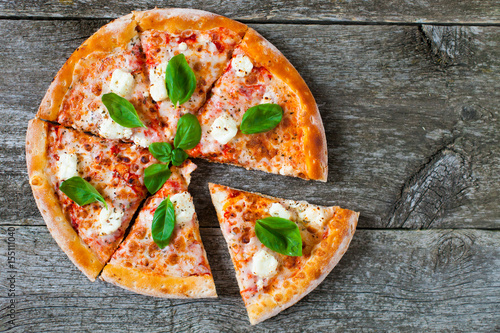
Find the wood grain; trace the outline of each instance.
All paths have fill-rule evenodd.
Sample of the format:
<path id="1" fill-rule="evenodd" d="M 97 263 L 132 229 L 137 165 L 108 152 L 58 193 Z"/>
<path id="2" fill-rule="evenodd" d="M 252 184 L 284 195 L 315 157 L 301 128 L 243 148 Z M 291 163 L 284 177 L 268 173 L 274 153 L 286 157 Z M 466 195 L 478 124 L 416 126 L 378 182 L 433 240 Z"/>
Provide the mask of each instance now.
<path id="1" fill-rule="evenodd" d="M 207 186 L 208 181 L 292 199 L 300 199 L 323 205 L 338 205 L 361 212 L 360 228 L 483 228 L 498 229 L 500 225 L 498 199 L 500 195 L 500 126 L 498 122 L 500 93 L 500 27 L 441 27 L 278 25 L 251 25 L 268 38 L 286 55 L 302 74 L 316 97 L 324 121 L 329 151 L 329 180 L 326 184 L 273 175 L 199 161 L 191 187 L 199 215 L 210 218 L 201 220 L 202 226 L 216 226 Z M 0 84 L 8 89 L 0 89 L 0 113 L 4 124 L 0 130 L 0 183 L 4 193 L 0 198 L 0 225 L 17 221 L 31 226 L 39 216 L 27 181 L 24 157 L 24 138 L 27 121 L 33 117 L 52 77 L 75 48 L 103 24 L 105 20 L 59 21 L 5 21 L 0 21 L 1 40 Z"/>
<path id="2" fill-rule="evenodd" d="M 389 329 L 395 331 L 460 331 L 491 332 L 500 328 L 500 318 L 497 305 L 500 300 L 499 265 L 495 263 L 500 255 L 500 233 L 492 231 L 466 230 L 462 231 L 440 230 L 430 231 L 358 230 L 348 251 L 338 265 L 319 287 L 297 304 L 254 328 L 250 328 L 234 275 L 228 252 L 220 230 L 213 228 L 202 228 L 202 236 L 212 268 L 220 298 L 215 300 L 165 300 L 134 294 L 101 281 L 91 283 L 79 272 L 58 248 L 45 227 L 23 227 L 15 227 L 16 263 L 17 318 L 13 331 L 54 331 L 58 330 L 113 331 L 169 331 L 212 332 L 230 331 L 245 332 L 281 332 L 286 326 L 286 332 L 321 331 L 349 331 Z M 3 291 L 0 295 L 0 332 L 9 328 L 6 305 L 8 301 Z M 0 261 L 0 286 L 7 291 L 6 257 L 2 255 Z M 6 249 L 6 229 L 0 227 L 0 247 L 3 253 Z"/>
<path id="3" fill-rule="evenodd" d="M 303 1 L 299 0 L 245 1 L 234 1 L 224 0 L 215 2 L 199 1 L 182 1 L 166 2 L 140 0 L 104 1 L 74 0 L 53 0 L 41 1 L 19 0 L 15 1 L 0 0 L 0 15 L 4 17 L 59 18 L 115 18 L 127 14 L 133 10 L 142 10 L 151 9 L 155 7 L 184 7 L 201 9 L 224 15 L 237 20 L 275 22 L 349 22 L 358 23 L 362 22 L 391 23 L 469 23 L 496 24 L 500 23 L 500 4 L 495 0 L 436 0 L 432 1 L 376 0 L 369 1 L 357 0 L 345 0 L 333 1 L 325 0 Z"/>

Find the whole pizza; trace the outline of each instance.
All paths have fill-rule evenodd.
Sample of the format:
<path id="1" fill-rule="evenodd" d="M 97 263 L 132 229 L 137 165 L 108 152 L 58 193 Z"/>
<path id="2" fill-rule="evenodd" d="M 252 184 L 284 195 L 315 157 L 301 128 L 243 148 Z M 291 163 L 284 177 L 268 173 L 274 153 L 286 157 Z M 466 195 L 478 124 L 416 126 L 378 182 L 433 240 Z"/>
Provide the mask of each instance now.
<path id="1" fill-rule="evenodd" d="M 77 49 L 58 72 L 43 99 L 35 119 L 28 126 L 26 148 L 30 184 L 39 209 L 54 239 L 76 266 L 92 281 L 98 277 L 121 287 L 146 295 L 174 298 L 217 297 L 215 286 L 200 234 L 193 199 L 188 190 L 190 175 L 197 167 L 189 158 L 199 158 L 282 175 L 323 181 L 327 179 L 327 146 L 322 120 L 311 92 L 297 71 L 278 50 L 254 30 L 243 24 L 215 14 L 191 9 L 156 9 L 129 14 L 103 26 Z M 235 267 L 241 292 L 252 324 L 262 321 L 298 301 L 322 281 L 345 252 L 354 232 L 358 214 L 338 207 L 322 207 L 244 192 L 213 184 L 209 188 Z"/>

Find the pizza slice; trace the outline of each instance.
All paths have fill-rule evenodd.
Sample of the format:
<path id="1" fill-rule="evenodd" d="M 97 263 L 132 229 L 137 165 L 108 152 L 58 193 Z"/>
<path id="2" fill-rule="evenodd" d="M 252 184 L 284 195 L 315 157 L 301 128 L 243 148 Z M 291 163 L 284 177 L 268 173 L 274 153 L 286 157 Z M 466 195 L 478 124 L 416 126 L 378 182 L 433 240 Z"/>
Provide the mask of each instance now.
<path id="1" fill-rule="evenodd" d="M 153 196 L 149 198 L 139 214 L 129 234 L 104 269 L 101 276 L 102 279 L 123 288 L 142 294 L 160 297 L 175 298 L 192 298 L 217 297 L 213 279 L 204 248 L 200 237 L 197 219 L 192 199 L 187 190 L 190 179 L 190 174 L 197 166 L 193 163 L 187 160 L 181 167 L 172 167 L 172 173 L 170 177 L 160 190 Z M 161 205 L 168 198 L 173 204 L 175 215 L 175 224 L 167 245 L 162 250 L 154 239 L 152 228 L 154 217 Z"/>
<path id="2" fill-rule="evenodd" d="M 217 162 L 234 164 L 250 169 L 256 169 L 278 174 L 325 181 L 327 177 L 327 148 L 323 124 L 315 101 L 308 87 L 297 71 L 277 49 L 250 27 L 246 33 L 242 42 L 233 53 L 233 57 L 222 76 L 216 83 L 207 102 L 199 112 L 199 119 L 203 132 L 200 144 L 188 153 L 193 157 L 201 157 Z"/>
<path id="3" fill-rule="evenodd" d="M 205 101 L 206 95 L 213 84 L 222 74 L 231 57 L 234 47 L 240 43 L 246 29 L 246 25 L 215 14 L 197 10 L 185 9 L 155 9 L 147 11 L 134 13 L 140 30 L 140 37 L 143 50 L 145 55 L 150 84 L 149 91 L 151 96 L 157 103 L 161 120 L 168 125 L 166 134 L 171 140 L 175 132 L 175 127 L 180 116 L 186 113 L 196 113 Z M 186 102 L 178 103 L 170 99 L 165 80 L 167 65 L 178 54 L 183 54 L 186 62 L 192 70 L 196 79 L 193 93 Z"/>
<path id="4" fill-rule="evenodd" d="M 133 142 L 146 148 L 152 142 L 165 141 L 164 126 L 158 116 L 157 107 L 149 96 L 144 54 L 141 49 L 140 41 L 136 23 L 131 14 L 115 20 L 101 28 L 80 46 L 70 57 L 57 74 L 47 92 L 40 106 L 37 117 L 110 139 L 119 139 Z M 109 105 L 102 103 L 105 95 L 113 95 L 114 100 L 120 100 L 114 117 Z M 128 103 L 136 110 L 123 115 L 123 105 Z M 134 124 L 128 124 L 130 117 L 138 118 Z"/>
<path id="5" fill-rule="evenodd" d="M 280 199 L 233 189 L 221 185 L 209 184 L 210 191 L 224 237 L 227 243 L 235 269 L 240 292 L 248 312 L 251 324 L 256 324 L 275 315 L 294 304 L 320 284 L 338 262 L 346 251 L 353 236 L 357 223 L 359 213 L 337 207 L 324 207 L 312 205 L 305 202 Z"/>
<path id="6" fill-rule="evenodd" d="M 61 248 L 81 271 L 85 273 L 88 278 L 93 281 L 102 269 L 122 240 L 134 213 L 147 194 L 143 181 L 144 169 L 157 161 L 146 150 L 135 145 L 99 138 L 80 132 L 35 119 L 30 121 L 27 132 L 26 155 L 30 182 L 35 199 L 50 232 Z M 85 204 L 72 201 L 71 196 L 82 196 L 86 198 L 101 198 Z M 71 184 L 72 188 L 65 191 L 63 184 Z"/>

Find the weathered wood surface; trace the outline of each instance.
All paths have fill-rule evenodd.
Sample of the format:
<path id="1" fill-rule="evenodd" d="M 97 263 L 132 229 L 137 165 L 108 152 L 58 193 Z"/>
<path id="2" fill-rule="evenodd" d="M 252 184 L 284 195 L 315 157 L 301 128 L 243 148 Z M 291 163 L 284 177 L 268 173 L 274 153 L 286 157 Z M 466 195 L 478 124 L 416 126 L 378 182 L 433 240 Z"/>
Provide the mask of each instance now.
<path id="1" fill-rule="evenodd" d="M 329 180 L 326 184 L 255 172 L 199 161 L 191 187 L 200 216 L 210 216 L 200 221 L 202 226 L 217 226 L 208 193 L 207 181 L 218 182 L 240 188 L 293 199 L 304 199 L 323 205 L 341 205 L 361 212 L 360 228 L 483 228 L 498 229 L 500 225 L 500 127 L 499 123 L 500 79 L 500 27 L 376 26 L 265 25 L 251 25 L 266 36 L 286 55 L 302 74 L 316 97 L 325 125 L 329 150 Z M 0 225 L 15 221 L 32 226 L 39 216 L 27 181 L 24 154 L 25 130 L 53 76 L 73 50 L 106 21 L 13 21 L 0 21 L 1 36 L 0 63 L 0 109 L 3 125 L 0 129 L 0 183 L 3 193 L 0 197 Z"/>
<path id="2" fill-rule="evenodd" d="M 219 296 L 218 300 L 165 300 L 137 295 L 101 281 L 91 283 L 80 273 L 57 247 L 46 228 L 23 226 L 15 230 L 16 258 L 16 331 L 36 332 L 47 331 L 138 331 L 227 332 L 232 331 L 251 332 L 278 332 L 375 331 L 379 330 L 404 331 L 427 331 L 492 332 L 500 329 L 500 315 L 498 305 L 500 297 L 500 268 L 498 264 L 500 233 L 495 231 L 464 230 L 460 231 L 444 230 L 414 231 L 392 230 L 357 230 L 349 250 L 339 264 L 318 288 L 293 307 L 253 328 L 249 325 L 232 270 L 232 265 L 220 230 L 213 228 L 202 228 L 202 236 L 212 268 Z M 9 329 L 5 291 L 0 296 L 0 331 Z M 6 258 L 2 255 L 0 261 L 1 291 L 7 290 Z M 6 252 L 6 228 L 0 227 L 0 248 Z"/>
<path id="3" fill-rule="evenodd" d="M 469 23 L 496 24 L 500 23 L 500 3 L 496 0 L 444 0 L 422 1 L 392 0 L 342 0 L 338 1 L 322 0 L 307 1 L 299 0 L 279 0 L 235 1 L 225 0 L 213 2 L 198 0 L 162 3 L 157 1 L 135 0 L 125 0 L 119 1 L 59 0 L 36 1 L 26 0 L 0 0 L 0 15 L 7 18 L 29 17 L 42 18 L 115 18 L 129 13 L 134 10 L 144 10 L 159 7 L 185 7 L 201 9 L 225 15 L 238 20 L 250 21 L 281 22 L 287 21 L 304 22 L 369 22 L 382 23 L 386 22 L 411 23 Z"/>

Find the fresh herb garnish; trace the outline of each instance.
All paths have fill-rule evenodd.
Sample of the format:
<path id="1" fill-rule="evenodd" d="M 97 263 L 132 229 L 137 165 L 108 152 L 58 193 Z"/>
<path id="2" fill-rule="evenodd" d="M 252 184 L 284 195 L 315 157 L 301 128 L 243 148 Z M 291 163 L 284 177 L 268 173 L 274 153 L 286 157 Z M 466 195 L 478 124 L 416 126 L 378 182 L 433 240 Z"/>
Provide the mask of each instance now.
<path id="1" fill-rule="evenodd" d="M 277 217 L 268 217 L 256 221 L 255 228 L 256 235 L 263 245 L 276 252 L 289 256 L 302 256 L 302 241 L 298 225 L 289 220 Z"/>
<path id="2" fill-rule="evenodd" d="M 188 113 L 182 116 L 179 120 L 177 124 L 177 131 L 174 140 L 174 148 L 180 148 L 184 150 L 193 148 L 200 142 L 201 138 L 201 127 L 197 118 L 193 115 Z"/>
<path id="3" fill-rule="evenodd" d="M 172 159 L 171 161 L 174 166 L 179 166 L 189 157 L 187 153 L 183 150 L 180 148 L 176 148 L 175 150 L 174 148 L 172 155 Z"/>
<path id="4" fill-rule="evenodd" d="M 174 106 L 181 105 L 189 100 L 196 87 L 196 77 L 193 71 L 187 62 L 184 54 L 181 53 L 171 58 L 167 65 L 165 76 L 165 81 L 169 99 L 170 99 Z"/>
<path id="5" fill-rule="evenodd" d="M 107 209 L 108 207 L 106 202 L 102 195 L 89 183 L 84 179 L 78 176 L 76 176 L 66 180 L 62 182 L 59 188 L 63 193 L 80 206 L 92 203 L 96 201 L 100 201 Z"/>
<path id="6" fill-rule="evenodd" d="M 172 156 L 172 147 L 169 143 L 163 142 L 157 142 L 150 144 L 148 148 L 150 152 L 156 159 L 160 161 L 168 164 L 171 160 Z"/>
<path id="7" fill-rule="evenodd" d="M 173 204 L 168 196 L 167 199 L 163 200 L 159 205 L 156 210 L 154 214 L 151 228 L 152 236 L 154 241 L 159 247 L 161 249 L 165 248 L 169 243 L 171 236 L 175 226 L 175 212 Z"/>
<path id="8" fill-rule="evenodd" d="M 114 93 L 108 93 L 103 95 L 101 99 L 103 104 L 105 105 L 108 111 L 110 116 L 115 122 L 124 127 L 129 128 L 142 127 L 146 127 L 141 121 L 133 105 L 126 99 Z"/>
<path id="9" fill-rule="evenodd" d="M 240 126 L 240 130 L 245 134 L 249 134 L 260 133 L 268 131 L 276 127 L 280 122 L 282 120 L 283 112 L 282 108 L 276 104 L 259 104 L 248 109 L 242 117 L 242 121 Z"/>
<path id="10" fill-rule="evenodd" d="M 144 184 L 150 193 L 153 194 L 157 192 L 163 185 L 167 181 L 171 174 L 168 164 L 152 164 L 145 169 L 144 174 Z"/>

